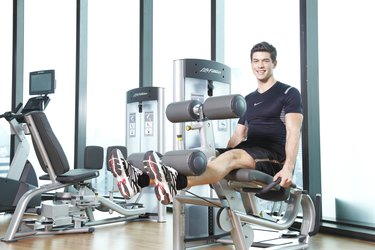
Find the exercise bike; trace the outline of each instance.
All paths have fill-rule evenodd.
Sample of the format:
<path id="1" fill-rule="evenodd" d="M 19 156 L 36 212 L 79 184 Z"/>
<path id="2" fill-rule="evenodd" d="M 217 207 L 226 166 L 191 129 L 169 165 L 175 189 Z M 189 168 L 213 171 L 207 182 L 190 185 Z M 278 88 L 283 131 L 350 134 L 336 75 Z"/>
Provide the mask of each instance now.
<path id="1" fill-rule="evenodd" d="M 38 181 L 33 166 L 28 160 L 28 156 L 30 151 L 30 147 L 27 138 L 26 139 L 27 131 L 26 126 L 17 119 L 22 115 L 19 112 L 22 106 L 21 102 L 16 108 L 14 112 L 10 111 L 0 115 L 0 118 L 4 118 L 10 123 L 11 133 L 15 135 L 15 139 L 18 144 L 13 159 L 10 164 L 9 170 L 6 177 L 0 177 L 0 190 L 6 190 L 6 192 L 0 192 L 0 212 L 13 212 L 20 198 L 25 192 L 38 186 Z M 38 199 L 34 199 L 30 206 L 36 206 L 41 202 Z"/>
<path id="2" fill-rule="evenodd" d="M 6 177 L 0 177 L 0 200 L 0 212 L 14 212 L 17 204 L 22 195 L 28 191 L 38 187 L 38 179 L 31 163 L 28 159 L 30 151 L 30 146 L 27 137 L 30 133 L 24 119 L 24 115 L 29 112 L 38 110 L 43 111 L 50 101 L 48 94 L 54 92 L 55 83 L 54 74 L 54 70 L 48 70 L 46 71 L 40 71 L 30 72 L 29 93 L 31 95 L 38 95 L 30 98 L 24 107 L 22 103 L 19 103 L 15 109 L 4 113 L 0 115 L 0 119 L 3 118 L 9 122 L 11 133 L 15 138 L 15 145 L 17 146 Z M 30 209 L 40 205 L 42 197 L 38 196 L 32 199 L 28 206 Z"/>

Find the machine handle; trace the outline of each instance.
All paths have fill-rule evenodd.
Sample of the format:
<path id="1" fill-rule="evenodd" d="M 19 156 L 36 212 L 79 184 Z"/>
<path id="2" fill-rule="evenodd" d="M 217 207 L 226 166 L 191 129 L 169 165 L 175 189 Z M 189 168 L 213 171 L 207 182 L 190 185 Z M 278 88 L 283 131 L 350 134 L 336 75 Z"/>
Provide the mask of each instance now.
<path id="1" fill-rule="evenodd" d="M 268 192 L 281 182 L 281 178 L 279 178 L 275 181 L 273 181 L 264 187 L 258 192 L 261 194 L 263 194 Z"/>
<path id="2" fill-rule="evenodd" d="M 281 180 L 280 176 L 277 180 L 273 181 L 264 187 L 258 192 L 261 194 L 263 194 L 268 192 L 273 189 L 276 185 L 280 184 Z M 296 186 L 293 182 L 291 185 L 292 188 L 296 188 Z"/>
<path id="3" fill-rule="evenodd" d="M 18 112 L 21 108 L 23 105 L 23 104 L 21 101 L 16 107 L 14 111 L 12 112 L 14 113 L 18 113 Z"/>

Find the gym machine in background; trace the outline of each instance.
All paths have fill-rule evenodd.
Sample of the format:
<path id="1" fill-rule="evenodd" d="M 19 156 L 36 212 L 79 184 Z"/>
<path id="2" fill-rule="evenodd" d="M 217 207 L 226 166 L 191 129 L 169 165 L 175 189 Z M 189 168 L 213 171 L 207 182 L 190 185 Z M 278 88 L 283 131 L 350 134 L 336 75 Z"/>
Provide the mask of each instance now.
<path id="1" fill-rule="evenodd" d="M 129 157 L 131 154 L 153 150 L 162 154 L 165 152 L 164 123 L 164 89 L 159 87 L 142 87 L 127 91 L 126 110 L 126 145 Z M 165 222 L 166 207 L 159 202 L 158 201 L 155 196 L 153 187 L 149 187 L 143 188 L 140 194 L 134 198 L 138 202 L 142 203 L 146 209 L 149 215 L 157 214 L 157 218 L 158 222 Z M 145 171 L 142 167 L 141 171 Z"/>
<path id="2" fill-rule="evenodd" d="M 231 81 L 231 68 L 218 62 L 200 59 L 179 59 L 174 61 L 173 67 L 174 73 L 174 102 L 188 101 L 193 100 L 202 103 L 209 97 L 216 96 L 229 95 L 231 91 L 230 85 Z M 215 140 L 211 138 L 207 140 L 201 140 L 200 137 L 199 129 L 195 128 L 194 122 L 188 122 L 174 123 L 174 141 L 173 146 L 175 150 L 182 149 L 203 148 L 207 148 L 206 145 L 199 145 L 203 141 L 215 141 L 215 145 L 209 145 L 209 147 L 216 148 L 225 148 L 231 135 L 231 127 L 230 120 L 226 119 L 221 120 L 217 119 L 205 124 L 212 125 L 215 136 Z M 207 207 L 192 205 L 185 205 L 185 238 L 192 241 L 206 237 L 210 238 L 217 234 L 222 232 L 217 226 L 214 218 L 217 211 L 211 207 Z M 197 195 L 205 197 L 211 197 L 215 196 L 213 190 L 207 185 L 192 187 L 189 191 Z"/>
<path id="3" fill-rule="evenodd" d="M 0 116 L 0 118 L 5 118 L 9 123 L 12 136 L 13 134 L 15 139 L 14 141 L 16 148 L 14 155 L 10 163 L 9 169 L 6 177 L 0 177 L 0 190 L 6 190 L 6 192 L 0 192 L 0 212 L 13 212 L 21 196 L 29 190 L 34 189 L 38 186 L 38 180 L 34 168 L 28 159 L 30 148 L 28 140 L 26 136 L 30 133 L 22 116 L 31 111 L 43 111 L 47 106 L 50 100 L 49 96 L 47 95 L 55 92 L 55 70 L 42 70 L 38 71 L 30 72 L 29 77 L 29 95 L 35 97 L 31 97 L 22 109 L 23 104 L 19 103 L 15 110 L 6 112 Z M 29 207 L 35 207 L 39 205 L 41 201 L 40 196 L 36 197 L 29 203 Z"/>
<path id="4" fill-rule="evenodd" d="M 199 59 L 180 59 L 174 61 L 173 69 L 174 71 L 174 102 L 177 102 L 187 100 L 196 100 L 203 103 L 208 97 L 226 95 L 230 94 L 231 90 L 230 86 L 231 80 L 231 68 L 225 65 L 214 61 Z M 187 149 L 192 148 L 199 147 L 199 135 L 198 131 L 189 131 L 189 136 L 186 137 L 185 124 L 174 124 L 174 137 L 182 136 L 183 140 L 183 147 Z M 226 147 L 228 141 L 231 135 L 230 126 L 227 122 L 227 120 L 214 121 L 214 127 L 216 147 Z M 173 145 L 174 149 L 178 149 L 180 147 L 179 143 L 176 139 Z"/>
<path id="5" fill-rule="evenodd" d="M 103 166 L 103 148 L 96 146 L 87 146 L 85 149 L 84 167 L 75 167 L 71 168 L 64 151 L 58 139 L 54 133 L 46 115 L 42 110 L 25 113 L 22 117 L 25 121 L 32 138 L 35 151 L 38 157 L 39 165 L 46 174 L 38 178 L 47 182 L 47 183 L 26 192 L 21 196 L 16 206 L 7 230 L 1 240 L 5 242 L 12 242 L 23 238 L 46 235 L 81 233 L 91 233 L 95 231 L 95 226 L 106 224 L 142 219 L 145 219 L 146 211 L 142 204 L 130 203 L 123 202 L 123 200 L 109 198 L 101 195 L 93 188 L 91 180 L 99 177 L 99 171 Z M 52 199 L 44 199 L 36 211 L 38 215 L 36 218 L 24 217 L 26 209 L 34 198 L 52 191 Z M 96 219 L 96 215 L 95 211 L 107 213 L 111 214 L 116 211 L 116 214 Z"/>

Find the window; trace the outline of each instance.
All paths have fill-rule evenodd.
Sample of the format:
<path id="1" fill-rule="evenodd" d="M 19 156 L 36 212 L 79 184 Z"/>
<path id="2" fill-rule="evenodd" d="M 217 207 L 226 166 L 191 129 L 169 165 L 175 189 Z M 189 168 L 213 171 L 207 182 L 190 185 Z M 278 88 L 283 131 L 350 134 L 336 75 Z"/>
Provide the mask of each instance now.
<path id="1" fill-rule="evenodd" d="M 45 112 L 55 133 L 65 152 L 72 169 L 73 167 L 74 148 L 75 86 L 75 45 L 76 41 L 75 37 L 76 23 L 76 0 L 33 0 L 31 1 L 25 1 L 24 52 L 24 103 L 28 98 L 28 92 L 29 72 L 34 71 L 50 69 L 54 69 L 56 76 L 56 90 L 54 94 L 49 95 L 51 100 Z M 33 165 L 39 165 L 35 153 L 31 149 L 30 160 Z M 43 173 L 41 169 L 36 167 L 37 176 Z"/>
<path id="2" fill-rule="evenodd" d="M 210 18 L 210 1 L 188 0 L 182 0 L 178 1 L 172 0 L 159 0 L 154 2 L 153 6 L 154 10 L 154 41 L 153 49 L 154 53 L 153 62 L 153 86 L 164 88 L 164 101 L 166 106 L 173 101 L 173 61 L 178 59 L 193 58 L 210 60 L 211 23 Z M 165 150 L 168 151 L 173 149 L 173 124 L 167 120 L 165 123 L 166 131 L 172 131 L 169 133 L 165 133 Z M 174 11 L 165 11 L 169 9 Z"/>
<path id="3" fill-rule="evenodd" d="M 250 52 L 252 46 L 259 42 L 266 41 L 275 46 L 277 50 L 277 66 L 274 72 L 275 78 L 300 90 L 300 46 L 299 17 L 299 0 L 288 1 L 270 0 L 258 1 L 236 0 L 234 1 L 225 1 L 225 64 L 232 68 L 232 93 L 246 95 L 257 88 L 257 82 L 251 71 Z M 295 183 L 302 188 L 302 158 L 301 143 L 295 171 Z"/>
<path id="4" fill-rule="evenodd" d="M 0 40 L 0 74 L 2 81 L 0 85 L 0 108 L 1 106 L 0 114 L 11 110 L 11 103 L 12 71 L 12 22 L 13 6 L 12 1 L 0 1 L 0 32 L 2 37 Z M 4 119 L 0 119 L 0 176 L 6 176 L 9 167 L 10 147 L 10 131 L 8 122 Z"/>
<path id="5" fill-rule="evenodd" d="M 93 145 L 102 146 L 106 152 L 107 146 L 121 145 L 125 146 L 125 134 L 126 130 L 125 121 L 126 91 L 139 87 L 139 1 L 107 0 L 96 0 L 88 2 L 88 45 L 87 100 L 87 130 L 86 145 Z M 100 174 L 100 176 L 95 181 L 101 191 L 108 190 L 111 184 L 107 182 L 114 177 L 105 169 Z M 110 174 L 110 178 L 106 177 Z"/>
<path id="6" fill-rule="evenodd" d="M 224 53 L 225 62 L 232 70 L 232 84 L 231 88 L 233 94 L 241 94 L 245 96 L 257 88 L 257 83 L 251 69 L 250 52 L 251 48 L 257 43 L 266 41 L 275 46 L 277 53 L 277 66 L 274 71 L 275 78 L 280 81 L 295 87 L 300 90 L 300 57 L 299 6 L 299 0 L 287 1 L 269 0 L 259 1 L 237 0 L 235 1 L 225 1 L 225 42 L 225 55 Z M 303 187 L 302 178 L 302 145 L 300 144 L 294 175 L 294 182 L 299 186 Z M 257 198 L 261 210 L 272 210 L 274 204 Z M 246 27 L 241 29 L 237 27 Z"/>
<path id="7" fill-rule="evenodd" d="M 373 153 L 373 142 L 375 138 L 373 115 L 373 108 L 375 104 L 373 89 L 373 81 L 369 79 L 370 71 L 374 64 L 373 60 L 375 53 L 372 47 L 375 41 L 371 32 L 375 18 L 372 12 L 373 8 L 373 2 L 364 0 L 355 1 L 337 1 L 320 1 L 318 6 L 319 34 L 319 71 L 321 150 L 321 168 L 323 219 L 337 221 L 366 226 L 375 227 L 375 205 L 372 194 L 371 185 L 375 171 L 371 158 Z"/>

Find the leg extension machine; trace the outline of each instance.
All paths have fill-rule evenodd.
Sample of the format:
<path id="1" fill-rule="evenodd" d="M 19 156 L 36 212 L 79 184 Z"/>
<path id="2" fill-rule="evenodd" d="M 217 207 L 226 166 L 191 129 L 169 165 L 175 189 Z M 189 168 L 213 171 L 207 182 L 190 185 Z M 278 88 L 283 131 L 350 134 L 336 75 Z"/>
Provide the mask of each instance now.
<path id="1" fill-rule="evenodd" d="M 185 239 L 185 223 L 184 204 L 191 204 L 218 208 L 217 221 L 219 228 L 228 233 L 230 237 L 217 238 L 213 237 L 209 242 L 203 244 L 216 244 L 221 243 L 234 245 L 236 249 L 248 249 L 252 247 L 269 247 L 269 249 L 303 249 L 308 247 L 309 237 L 317 233 L 319 229 L 320 209 L 320 196 L 316 197 L 316 207 L 307 192 L 296 187 L 285 189 L 280 186 L 278 182 L 273 182 L 272 176 L 256 170 L 248 169 L 239 169 L 232 172 L 224 179 L 212 186 L 218 198 L 205 198 L 182 194 L 175 196 L 173 203 L 173 231 L 174 235 L 173 250 L 185 249 L 189 247 Z M 210 159 L 216 156 L 214 137 L 210 120 L 234 118 L 241 116 L 245 112 L 246 104 L 242 96 L 238 95 L 210 97 L 203 104 L 195 100 L 172 103 L 167 108 L 167 118 L 172 122 L 192 122 L 188 129 L 198 129 L 199 131 L 201 145 L 200 150 Z M 286 211 L 275 216 L 259 213 L 256 206 L 255 197 L 269 201 L 286 203 Z M 253 232 L 258 229 L 271 231 L 279 235 L 271 240 L 264 239 L 260 242 L 254 241 L 257 237 Z M 288 231 L 297 219 L 300 211 L 303 215 L 300 231 L 292 234 Z"/>

